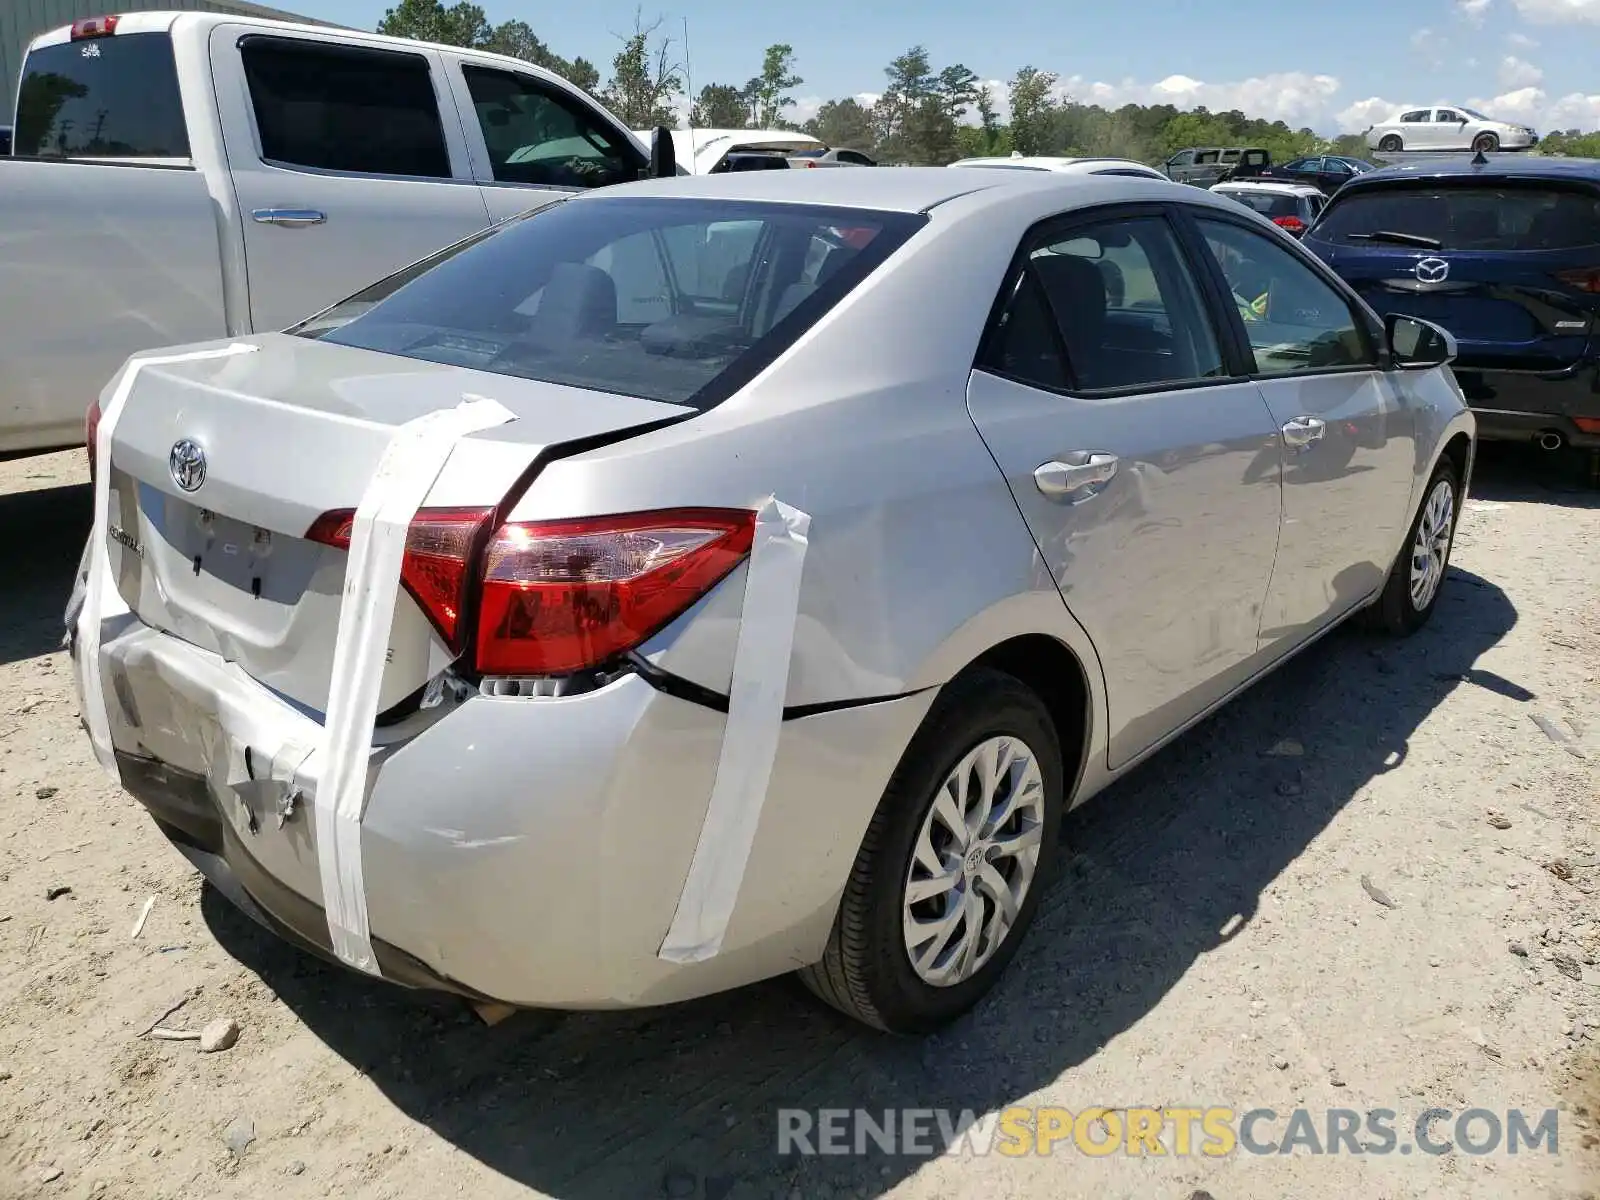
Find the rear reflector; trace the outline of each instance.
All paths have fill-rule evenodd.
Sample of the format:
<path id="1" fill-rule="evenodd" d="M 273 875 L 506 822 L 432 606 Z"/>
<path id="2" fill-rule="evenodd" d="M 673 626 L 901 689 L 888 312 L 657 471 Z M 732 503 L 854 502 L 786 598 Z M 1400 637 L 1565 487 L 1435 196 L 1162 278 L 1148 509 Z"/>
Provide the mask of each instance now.
<path id="1" fill-rule="evenodd" d="M 746 557 L 752 544 L 756 515 L 749 510 L 681 509 L 608 517 L 504 525 L 486 545 L 476 646 L 476 667 L 482 674 L 557 675 L 595 667 L 635 647 L 687 610 Z"/>
<path id="2" fill-rule="evenodd" d="M 1600 417 L 1573 417 L 1572 420 L 1579 430 L 1588 434 L 1600 434 Z"/>
<path id="3" fill-rule="evenodd" d="M 97 398 L 87 409 L 85 417 L 85 442 L 91 483 L 95 480 L 96 468 L 98 430 L 101 418 L 101 408 Z"/>
<path id="4" fill-rule="evenodd" d="M 460 653 L 461 617 L 465 604 L 473 551 L 493 509 L 486 508 L 435 508 L 419 510 L 409 527 L 400 580 L 453 652 Z M 305 535 L 305 539 L 348 550 L 354 521 L 354 510 L 335 510 L 319 517 Z"/>
<path id="5" fill-rule="evenodd" d="M 1591 293 L 1600 293 L 1600 268 L 1582 268 L 1578 269 L 1557 272 L 1556 277 L 1566 284 L 1579 290 Z"/>
<path id="6" fill-rule="evenodd" d="M 1292 233 L 1302 233 L 1305 229 L 1307 224 L 1298 216 L 1287 215 L 1272 218 L 1273 223 Z"/>
<path id="7" fill-rule="evenodd" d="M 71 25 L 70 38 L 76 40 L 109 36 L 115 32 L 119 19 L 115 14 L 78 20 Z"/>

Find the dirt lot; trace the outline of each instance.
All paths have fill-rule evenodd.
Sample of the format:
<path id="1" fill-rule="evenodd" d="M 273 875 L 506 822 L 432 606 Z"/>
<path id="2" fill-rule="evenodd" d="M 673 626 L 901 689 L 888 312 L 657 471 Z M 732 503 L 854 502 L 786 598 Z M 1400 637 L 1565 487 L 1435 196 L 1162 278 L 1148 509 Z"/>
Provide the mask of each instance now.
<path id="1" fill-rule="evenodd" d="M 1400 644 L 1343 632 L 1327 640 L 1067 821 L 1075 857 L 1002 989 L 951 1032 L 923 1043 L 877 1038 L 826 1012 L 786 980 L 667 1011 L 595 1015 L 522 1014 L 489 1029 L 459 1008 L 360 981 L 272 941 L 211 892 L 91 761 L 58 645 L 60 613 L 89 518 L 81 454 L 0 465 L 0 1178 L 0 1195 L 60 1197 L 563 1197 L 948 1197 L 1241 1198 L 1578 1197 L 1600 1189 L 1595 1132 L 1600 1062 L 1600 796 L 1600 492 L 1552 486 L 1547 462 L 1503 453 L 1483 463 L 1439 612 L 1424 634 Z M 1050 1158 L 778 1157 L 779 1107 L 943 1107 L 993 1113 L 1012 1104 L 1264 1108 L 1395 1109 L 1402 1136 L 1425 1108 L 1543 1111 L 1560 1103 L 1559 1153 L 1083 1158 L 1064 1145 Z M 236 1047 L 217 1054 L 139 1036 L 166 1008 L 190 997 L 164 1024 L 186 1030 L 229 1016 L 243 1028 Z M 138 939 L 129 935 L 149 896 L 156 899 Z"/>

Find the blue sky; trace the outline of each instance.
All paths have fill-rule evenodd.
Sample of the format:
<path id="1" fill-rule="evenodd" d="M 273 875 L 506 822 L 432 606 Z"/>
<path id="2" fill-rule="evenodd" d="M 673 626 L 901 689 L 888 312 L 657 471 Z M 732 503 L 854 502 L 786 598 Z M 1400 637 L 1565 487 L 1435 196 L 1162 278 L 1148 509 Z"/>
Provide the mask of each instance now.
<path id="1" fill-rule="evenodd" d="M 1358 131 L 1404 104 L 1462 103 L 1541 129 L 1600 126 L 1600 0 L 1344 0 L 1337 7 L 1272 0 L 1204 0 L 1200 4 L 1087 2 L 1050 5 L 1031 0 L 989 0 L 978 7 L 949 0 L 811 0 L 803 5 L 720 0 L 660 0 L 642 5 L 645 18 L 666 17 L 662 30 L 680 39 L 687 19 L 693 83 L 742 83 L 757 72 L 765 45 L 790 42 L 804 83 L 794 91 L 802 117 L 824 99 L 879 91 L 886 62 L 915 42 L 927 45 L 936 68 L 959 60 L 987 80 L 1003 81 L 1027 63 L 1058 74 L 1064 95 L 1108 104 L 1165 102 L 1242 110 L 1325 132 Z M 561 55 L 589 57 L 606 73 L 620 33 L 633 26 L 633 0 L 591 0 L 587 5 L 535 6 L 510 0 L 486 0 L 490 20 L 523 19 Z M 385 0 L 277 0 L 283 7 L 346 24 L 371 28 L 387 8 Z"/>

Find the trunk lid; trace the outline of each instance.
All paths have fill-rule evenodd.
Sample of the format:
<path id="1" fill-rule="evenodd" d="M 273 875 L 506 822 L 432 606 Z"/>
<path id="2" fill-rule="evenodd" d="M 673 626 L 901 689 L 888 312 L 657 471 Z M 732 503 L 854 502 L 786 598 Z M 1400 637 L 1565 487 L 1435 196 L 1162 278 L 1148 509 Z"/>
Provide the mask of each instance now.
<path id="1" fill-rule="evenodd" d="M 515 414 L 516 420 L 462 439 L 425 501 L 428 508 L 495 508 L 519 484 L 542 450 L 562 444 L 611 436 L 693 413 L 682 406 L 497 375 L 284 335 L 256 337 L 257 353 L 145 368 L 136 379 L 113 434 L 108 548 L 121 596 L 142 621 L 219 655 L 306 712 L 325 710 L 347 552 L 304 537 L 319 515 L 357 507 L 396 426 L 427 412 L 457 405 L 467 396 L 491 397 Z M 379 710 L 383 712 L 413 694 L 455 657 L 412 597 L 404 589 L 398 595 Z M 168 461 L 176 444 L 186 439 L 203 449 L 205 480 L 191 492 L 180 486 Z"/>

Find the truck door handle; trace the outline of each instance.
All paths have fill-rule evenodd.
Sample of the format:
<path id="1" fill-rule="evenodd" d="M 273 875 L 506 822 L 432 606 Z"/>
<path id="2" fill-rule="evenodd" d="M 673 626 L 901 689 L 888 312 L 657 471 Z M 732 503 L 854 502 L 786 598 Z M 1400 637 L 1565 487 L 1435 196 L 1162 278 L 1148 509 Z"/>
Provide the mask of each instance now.
<path id="1" fill-rule="evenodd" d="M 292 208 L 264 208 L 252 210 L 251 216 L 258 223 L 277 225 L 287 227 L 299 227 L 325 223 L 326 217 L 324 213 L 316 210 Z"/>
<path id="2" fill-rule="evenodd" d="M 1309 416 L 1301 416 L 1292 419 L 1281 426 L 1281 432 L 1287 445 L 1296 449 L 1305 449 L 1323 438 L 1326 432 L 1326 423 L 1321 419 Z"/>
<path id="3" fill-rule="evenodd" d="M 1034 479 L 1040 492 L 1049 497 L 1067 497 L 1079 502 L 1090 498 L 1112 480 L 1118 470 L 1118 458 L 1111 453 L 1078 451 L 1065 456 L 1069 461 L 1052 460 L 1041 465 L 1034 471 Z"/>

